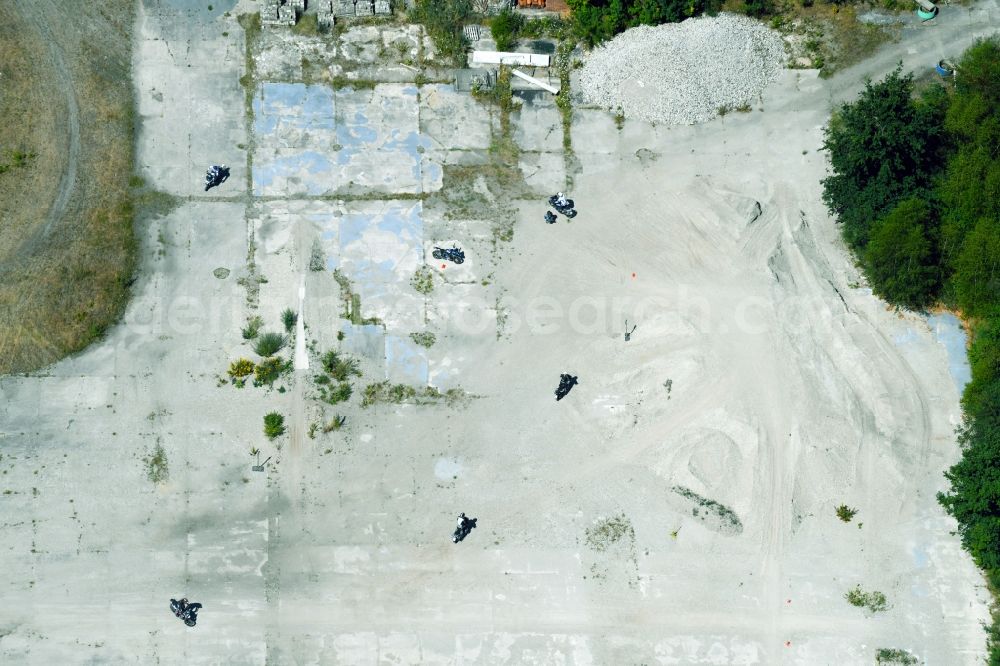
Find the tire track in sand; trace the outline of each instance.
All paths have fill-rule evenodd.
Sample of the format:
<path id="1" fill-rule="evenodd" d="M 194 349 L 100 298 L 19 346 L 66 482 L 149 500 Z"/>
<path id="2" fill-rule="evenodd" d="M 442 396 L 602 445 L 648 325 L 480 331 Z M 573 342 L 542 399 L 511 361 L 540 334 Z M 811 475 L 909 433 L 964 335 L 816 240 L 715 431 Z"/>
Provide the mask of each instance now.
<path id="1" fill-rule="evenodd" d="M 51 33 L 45 18 L 59 16 L 60 12 L 50 0 L 14 0 L 14 5 L 24 21 L 33 25 L 48 46 L 48 57 L 66 97 L 68 140 L 67 159 L 54 200 L 48 212 L 45 225 L 22 244 L 22 251 L 32 249 L 40 241 L 48 238 L 52 231 L 65 214 L 70 198 L 75 188 L 80 151 L 80 134 L 79 111 L 73 78 L 60 46 Z"/>

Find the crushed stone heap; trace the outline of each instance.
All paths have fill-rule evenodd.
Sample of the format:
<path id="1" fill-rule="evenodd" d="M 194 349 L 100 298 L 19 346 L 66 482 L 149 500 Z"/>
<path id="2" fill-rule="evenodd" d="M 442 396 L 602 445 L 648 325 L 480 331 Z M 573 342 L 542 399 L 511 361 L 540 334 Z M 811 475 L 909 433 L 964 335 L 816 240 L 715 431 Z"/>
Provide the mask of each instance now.
<path id="1" fill-rule="evenodd" d="M 716 116 L 722 106 L 731 111 L 753 103 L 765 86 L 776 78 L 786 60 L 784 42 L 778 33 L 747 17 L 724 13 L 717 16 L 689 19 L 680 23 L 638 27 L 627 30 L 593 51 L 587 58 L 579 77 L 580 94 L 586 102 L 621 112 L 626 116 L 659 124 L 692 124 L 706 121 Z"/>

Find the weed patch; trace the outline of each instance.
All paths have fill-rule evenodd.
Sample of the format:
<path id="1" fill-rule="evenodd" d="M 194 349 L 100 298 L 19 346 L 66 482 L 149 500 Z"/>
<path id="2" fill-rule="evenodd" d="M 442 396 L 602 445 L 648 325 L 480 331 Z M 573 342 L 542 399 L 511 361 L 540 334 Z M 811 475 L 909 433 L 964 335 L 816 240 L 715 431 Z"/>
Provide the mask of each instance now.
<path id="1" fill-rule="evenodd" d="M 886 611 L 889 607 L 885 596 L 882 592 L 876 591 L 864 592 L 859 584 L 845 594 L 845 599 L 853 606 L 867 609 L 870 613 L 874 613 Z"/>
<path id="2" fill-rule="evenodd" d="M 152 482 L 156 484 L 162 483 L 168 480 L 169 476 L 169 472 L 167 456 L 161 444 L 158 441 L 151 454 L 145 457 L 144 461 L 146 468 L 147 478 Z"/>
<path id="3" fill-rule="evenodd" d="M 436 340 L 436 336 L 431 332 L 426 331 L 424 332 L 416 332 L 409 334 L 414 343 L 423 347 L 429 348 L 435 344 Z"/>

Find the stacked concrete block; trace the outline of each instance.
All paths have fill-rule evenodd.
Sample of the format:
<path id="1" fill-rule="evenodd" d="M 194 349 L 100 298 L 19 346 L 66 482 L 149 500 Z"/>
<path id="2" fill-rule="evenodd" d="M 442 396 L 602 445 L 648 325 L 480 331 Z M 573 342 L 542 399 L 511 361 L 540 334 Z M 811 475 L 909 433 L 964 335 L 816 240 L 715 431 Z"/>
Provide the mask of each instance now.
<path id="1" fill-rule="evenodd" d="M 332 0 L 334 15 L 340 17 L 355 16 L 355 5 L 354 0 Z"/>
<path id="2" fill-rule="evenodd" d="M 355 15 L 359 17 L 371 16 L 374 15 L 374 4 L 373 0 L 358 0 L 355 5 Z"/>
<path id="3" fill-rule="evenodd" d="M 271 26 L 279 25 L 290 26 L 296 25 L 297 17 L 297 11 L 296 6 L 300 4 L 304 8 L 304 0 L 263 0 L 260 12 L 261 21 L 262 25 Z"/>
<path id="4" fill-rule="evenodd" d="M 320 0 L 317 10 L 317 21 L 320 26 L 326 27 L 330 27 L 334 24 L 335 9 L 333 0 Z"/>
<path id="5" fill-rule="evenodd" d="M 389 0 L 375 0 L 374 5 L 374 13 L 377 15 L 387 15 L 391 14 L 391 4 Z"/>

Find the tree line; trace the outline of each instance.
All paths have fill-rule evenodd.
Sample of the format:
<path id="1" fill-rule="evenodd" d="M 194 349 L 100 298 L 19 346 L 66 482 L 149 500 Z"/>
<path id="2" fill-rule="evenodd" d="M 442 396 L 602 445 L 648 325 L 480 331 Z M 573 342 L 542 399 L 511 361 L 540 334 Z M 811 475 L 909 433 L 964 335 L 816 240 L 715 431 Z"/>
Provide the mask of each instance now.
<path id="1" fill-rule="evenodd" d="M 1000 40 L 992 38 L 976 42 L 960 57 L 955 78 L 916 89 L 912 75 L 903 75 L 900 67 L 878 83 L 868 82 L 857 100 L 837 108 L 826 129 L 824 147 L 829 153 L 831 173 L 823 182 L 823 200 L 842 226 L 843 238 L 856 255 L 873 291 L 891 304 L 919 310 L 937 304 L 960 312 L 973 331 L 969 355 L 972 377 L 962 396 L 964 420 L 958 436 L 962 458 L 945 473 L 951 488 L 937 499 L 958 522 L 962 543 L 985 573 L 995 596 L 1000 587 Z M 995 614 L 989 633 L 990 664 L 1000 665 L 1000 615 Z"/>

